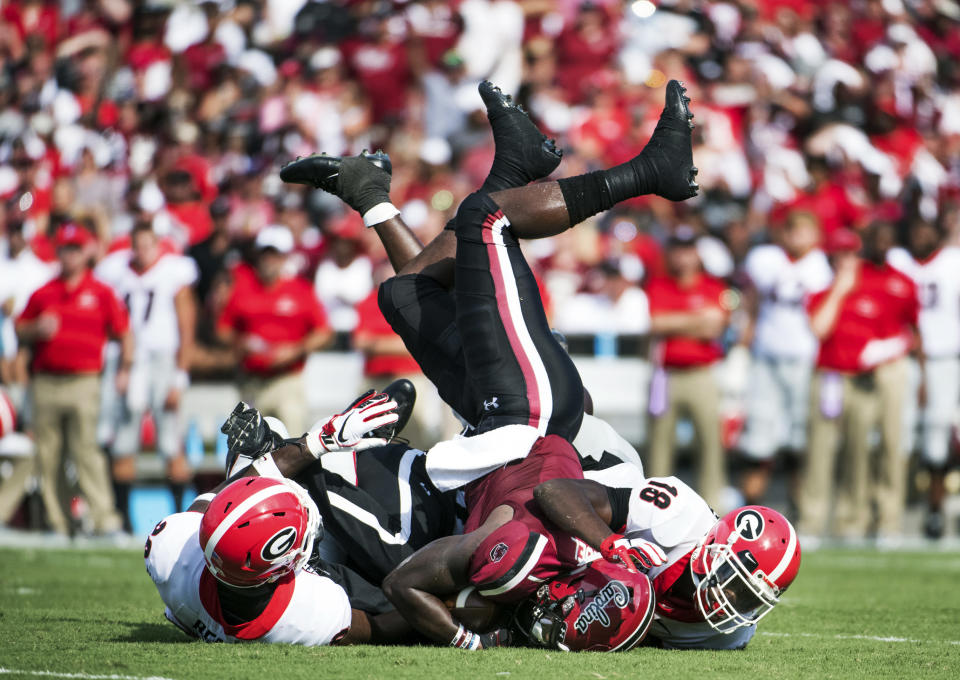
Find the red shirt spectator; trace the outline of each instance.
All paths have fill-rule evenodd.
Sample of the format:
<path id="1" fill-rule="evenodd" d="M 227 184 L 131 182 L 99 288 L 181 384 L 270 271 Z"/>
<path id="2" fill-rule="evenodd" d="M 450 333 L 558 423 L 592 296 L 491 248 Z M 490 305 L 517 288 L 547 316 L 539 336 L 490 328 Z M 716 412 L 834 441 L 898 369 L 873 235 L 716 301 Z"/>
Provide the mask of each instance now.
<path id="1" fill-rule="evenodd" d="M 126 311 L 109 287 L 98 281 L 88 269 L 75 276 L 60 275 L 34 292 L 16 323 L 19 332 L 28 326 L 45 325 L 47 329 L 34 333 L 32 368 L 33 372 L 63 374 L 98 373 L 103 369 L 103 350 L 108 338 L 118 338 L 128 330 L 128 320 Z M 66 247 L 85 248 L 94 238 L 80 227 L 70 224 L 59 229 L 56 239 L 58 250 Z"/>
<path id="2" fill-rule="evenodd" d="M 267 376 L 277 373 L 273 358 L 276 346 L 300 342 L 313 331 L 328 329 L 326 316 L 310 285 L 300 278 L 285 278 L 268 285 L 256 276 L 241 290 L 235 290 L 228 301 L 218 323 L 221 328 L 234 331 L 249 338 L 246 344 L 248 351 L 243 360 L 243 369 L 250 373 Z M 283 367 L 283 372 L 301 369 L 306 361 L 302 359 Z"/>
<path id="3" fill-rule="evenodd" d="M 256 274 L 246 279 L 242 286 L 235 287 L 218 321 L 218 333 L 226 339 L 231 339 L 242 348 L 244 371 L 261 377 L 269 377 L 297 371 L 303 368 L 307 354 L 326 344 L 331 334 L 325 313 L 308 282 L 298 277 L 283 276 L 286 259 L 293 247 L 293 237 L 285 227 L 275 226 L 262 230 L 255 243 L 259 250 Z"/>
<path id="4" fill-rule="evenodd" d="M 821 369 L 852 373 L 868 370 L 885 361 L 870 358 L 882 346 L 870 343 L 887 341 L 890 354 L 881 352 L 880 356 L 889 360 L 902 356 L 909 347 L 908 327 L 918 324 L 919 307 L 916 286 L 908 277 L 887 265 L 879 266 L 863 259 L 860 264 L 857 282 L 853 290 L 843 299 L 832 332 L 822 340 L 816 366 Z M 829 290 L 815 294 L 808 302 L 808 310 L 812 314 L 819 308 L 829 294 Z"/>
<path id="5" fill-rule="evenodd" d="M 363 349 L 365 354 L 364 375 L 368 377 L 406 375 L 420 372 L 419 366 L 402 345 L 402 341 L 394 332 L 380 311 L 377 300 L 378 292 L 375 288 L 369 296 L 357 305 L 358 324 L 354 332 L 354 345 Z"/>
<path id="6" fill-rule="evenodd" d="M 725 314 L 722 298 L 726 290 L 725 284 L 716 278 L 701 273 L 695 277 L 691 285 L 683 287 L 676 278 L 670 277 L 655 278 L 651 280 L 647 290 L 649 300 L 651 317 L 672 313 L 690 313 L 714 308 Z M 714 363 L 723 357 L 723 349 L 718 340 L 702 339 L 688 335 L 676 334 L 664 337 L 661 348 L 662 354 L 662 365 L 667 368 L 683 368 L 700 367 Z"/>

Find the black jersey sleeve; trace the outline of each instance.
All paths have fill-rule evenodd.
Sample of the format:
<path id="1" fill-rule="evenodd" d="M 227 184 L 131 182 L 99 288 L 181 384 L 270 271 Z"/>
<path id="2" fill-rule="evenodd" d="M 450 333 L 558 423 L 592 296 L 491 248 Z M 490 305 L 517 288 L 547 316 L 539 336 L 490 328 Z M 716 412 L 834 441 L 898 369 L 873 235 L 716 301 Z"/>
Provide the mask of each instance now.
<path id="1" fill-rule="evenodd" d="M 611 509 L 612 515 L 610 525 L 612 530 L 618 532 L 622 532 L 626 526 L 629 509 L 629 502 L 632 488 L 613 488 L 607 487 L 607 494 Z"/>

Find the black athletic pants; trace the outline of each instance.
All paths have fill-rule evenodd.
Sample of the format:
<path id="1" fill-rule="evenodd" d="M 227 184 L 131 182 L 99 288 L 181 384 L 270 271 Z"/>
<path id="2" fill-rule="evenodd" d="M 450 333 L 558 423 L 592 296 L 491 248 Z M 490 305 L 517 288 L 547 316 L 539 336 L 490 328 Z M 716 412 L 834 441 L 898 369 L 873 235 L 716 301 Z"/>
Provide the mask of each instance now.
<path id="1" fill-rule="evenodd" d="M 557 434 L 570 440 L 578 433 L 583 412 L 583 388 L 580 376 L 568 355 L 552 336 L 536 282 L 505 217 L 491 197 L 479 191 L 464 199 L 458 211 L 455 285 L 453 296 L 431 278 L 420 275 L 397 276 L 382 284 L 379 295 L 381 311 L 448 404 L 481 432 L 509 424 L 525 424 L 537 428 L 542 435 Z"/>

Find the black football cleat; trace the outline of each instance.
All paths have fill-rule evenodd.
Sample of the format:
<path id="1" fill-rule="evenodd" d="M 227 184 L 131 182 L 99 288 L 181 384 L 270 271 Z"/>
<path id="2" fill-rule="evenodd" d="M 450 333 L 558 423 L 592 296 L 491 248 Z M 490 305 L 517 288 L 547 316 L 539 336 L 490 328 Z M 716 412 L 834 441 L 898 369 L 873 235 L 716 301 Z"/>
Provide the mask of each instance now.
<path id="1" fill-rule="evenodd" d="M 478 89 L 487 111 L 495 142 L 495 156 L 492 168 L 485 184 L 487 190 L 493 191 L 522 186 L 547 176 L 554 171 L 561 161 L 563 151 L 557 148 L 554 140 L 548 139 L 536 126 L 523 108 L 513 102 L 512 98 L 488 81 L 482 81 Z"/>
<path id="2" fill-rule="evenodd" d="M 390 396 L 392 400 L 396 402 L 398 418 L 397 422 L 377 428 L 365 436 L 390 440 L 400 434 L 410 418 L 416 401 L 416 390 L 412 382 L 404 378 L 392 382 L 381 391 Z"/>
<path id="3" fill-rule="evenodd" d="M 673 201 L 682 201 L 697 195 L 699 187 L 695 180 L 699 170 L 693 165 L 691 131 L 694 126 L 692 121 L 694 117 L 689 108 L 690 98 L 685 95 L 686 91 L 682 84 L 675 80 L 670 80 L 667 85 L 665 106 L 655 130 L 641 154 L 654 167 L 657 185 L 654 193 Z"/>
<path id="4" fill-rule="evenodd" d="M 364 159 L 389 174 L 393 171 L 389 156 L 381 150 L 371 153 L 364 150 L 358 156 L 352 157 L 330 156 L 324 153 L 301 157 L 284 165 L 279 172 L 281 180 L 288 183 L 303 184 L 321 189 L 342 198 L 341 167 L 344 162 L 350 159 Z"/>

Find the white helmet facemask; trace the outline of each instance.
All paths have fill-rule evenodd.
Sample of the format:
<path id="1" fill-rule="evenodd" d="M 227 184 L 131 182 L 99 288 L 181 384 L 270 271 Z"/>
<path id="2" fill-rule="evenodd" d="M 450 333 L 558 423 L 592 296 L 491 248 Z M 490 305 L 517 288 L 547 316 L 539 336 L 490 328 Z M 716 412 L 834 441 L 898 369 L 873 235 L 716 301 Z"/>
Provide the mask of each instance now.
<path id="1" fill-rule="evenodd" d="M 709 566 L 705 575 L 700 576 L 693 572 L 696 589 L 695 597 L 698 608 L 710 626 L 721 633 L 731 633 L 740 628 L 754 625 L 777 604 L 779 596 L 778 590 L 761 570 L 754 571 L 733 551 L 732 546 L 741 536 L 735 531 L 730 534 L 726 543 L 715 543 L 699 548 L 704 552 L 703 563 Z M 753 558 L 747 551 L 741 551 L 748 562 Z"/>

